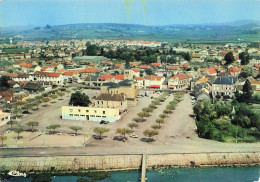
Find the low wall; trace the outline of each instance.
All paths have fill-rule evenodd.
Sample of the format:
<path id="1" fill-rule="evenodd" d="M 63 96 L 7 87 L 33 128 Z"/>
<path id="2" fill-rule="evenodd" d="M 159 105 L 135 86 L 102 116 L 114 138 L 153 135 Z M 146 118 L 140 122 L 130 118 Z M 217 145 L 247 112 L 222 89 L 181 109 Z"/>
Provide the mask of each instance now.
<path id="1" fill-rule="evenodd" d="M 116 170 L 135 169 L 139 169 L 141 166 L 142 155 L 137 154 L 135 155 L 113 155 L 81 156 L 64 156 L 42 157 L 20 157 L 0 158 L 0 171 L 11 170 L 19 170 L 23 171 L 38 170 L 49 170 L 54 168 L 57 170 L 72 170 L 85 169 L 108 170 Z M 251 166 L 260 165 L 260 152 L 252 152 L 248 153 L 212 153 L 178 154 L 146 154 L 146 160 L 147 168 L 174 167 L 178 167 L 209 166 Z"/>

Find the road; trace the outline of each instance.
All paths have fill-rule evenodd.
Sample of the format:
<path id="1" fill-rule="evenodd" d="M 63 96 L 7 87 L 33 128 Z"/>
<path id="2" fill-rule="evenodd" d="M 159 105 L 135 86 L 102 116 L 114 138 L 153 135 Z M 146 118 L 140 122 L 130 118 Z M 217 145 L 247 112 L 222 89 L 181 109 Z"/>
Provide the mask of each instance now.
<path id="1" fill-rule="evenodd" d="M 160 135 L 157 137 L 155 142 L 148 143 L 140 141 L 140 138 L 137 139 L 131 138 L 125 142 L 115 141 L 110 138 L 110 136 L 102 140 L 94 140 L 92 141 L 84 147 L 57 147 L 45 148 L 41 147 L 37 148 L 17 148 L 1 149 L 0 153 L 1 157 L 24 156 L 42 156 L 65 155 L 93 155 L 116 154 L 128 154 L 143 153 L 147 150 L 147 153 L 189 153 L 212 152 L 251 152 L 260 151 L 260 143 L 237 144 L 235 143 L 223 143 L 215 141 L 198 138 L 194 131 L 195 123 L 192 117 L 189 116 L 192 114 L 192 106 L 190 102 L 190 96 L 186 94 L 183 101 L 179 103 L 175 111 L 170 115 L 166 124 L 165 123 L 160 131 Z M 171 97 L 170 97 L 160 106 L 164 107 L 170 101 Z M 117 126 L 125 126 L 127 122 L 122 123 Z M 160 112 L 162 108 L 157 108 Z M 148 120 L 148 124 L 145 128 L 150 125 Z M 140 109 L 138 106 L 136 110 Z"/>

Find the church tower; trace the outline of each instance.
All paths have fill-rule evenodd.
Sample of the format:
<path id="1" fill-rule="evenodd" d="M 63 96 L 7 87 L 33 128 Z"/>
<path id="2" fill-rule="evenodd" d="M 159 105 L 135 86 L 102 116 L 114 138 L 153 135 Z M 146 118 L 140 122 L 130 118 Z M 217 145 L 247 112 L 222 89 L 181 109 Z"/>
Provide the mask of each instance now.
<path id="1" fill-rule="evenodd" d="M 133 78 L 133 71 L 131 69 L 130 64 L 128 60 L 126 60 L 124 72 L 124 79 L 127 80 L 125 79 L 132 80 Z"/>

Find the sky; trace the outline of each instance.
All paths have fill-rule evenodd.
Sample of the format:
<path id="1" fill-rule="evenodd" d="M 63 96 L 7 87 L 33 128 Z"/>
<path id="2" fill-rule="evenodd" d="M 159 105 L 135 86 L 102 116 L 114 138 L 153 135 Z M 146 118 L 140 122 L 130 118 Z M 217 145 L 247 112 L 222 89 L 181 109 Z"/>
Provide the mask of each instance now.
<path id="1" fill-rule="evenodd" d="M 190 24 L 221 23 L 247 19 L 254 20 L 260 20 L 260 0 L 0 0 L 0 26 L 15 26 L 26 25 L 43 26 L 47 24 L 52 25 L 57 25 L 81 23 L 124 23 L 131 24 L 154 25 Z"/>

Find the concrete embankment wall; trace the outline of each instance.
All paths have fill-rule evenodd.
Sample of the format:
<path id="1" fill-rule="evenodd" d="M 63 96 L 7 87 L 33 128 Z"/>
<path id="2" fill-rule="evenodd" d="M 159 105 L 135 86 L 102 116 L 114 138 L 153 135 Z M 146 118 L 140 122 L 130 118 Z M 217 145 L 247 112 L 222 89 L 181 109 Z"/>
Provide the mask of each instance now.
<path id="1" fill-rule="evenodd" d="M 11 170 L 19 170 L 23 171 L 38 170 L 49 170 L 54 168 L 57 170 L 71 170 L 86 169 L 109 170 L 139 169 L 141 166 L 142 155 L 135 154 L 137 155 L 118 155 L 76 156 L 35 157 L 22 157 L 0 158 L 0 171 Z M 184 154 L 147 154 L 146 162 L 147 168 L 169 167 L 176 167 L 211 166 L 252 166 L 256 165 L 260 166 L 260 152 L 251 152 L 249 153 L 206 153 Z"/>

